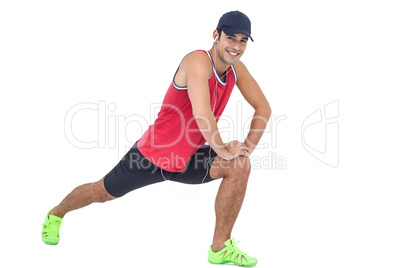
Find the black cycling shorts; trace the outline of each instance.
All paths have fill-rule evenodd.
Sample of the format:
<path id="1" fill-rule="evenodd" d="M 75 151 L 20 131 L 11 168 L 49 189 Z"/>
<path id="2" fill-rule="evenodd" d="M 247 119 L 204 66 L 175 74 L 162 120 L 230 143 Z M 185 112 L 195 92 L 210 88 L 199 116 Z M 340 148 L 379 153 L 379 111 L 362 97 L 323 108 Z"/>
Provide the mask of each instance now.
<path id="1" fill-rule="evenodd" d="M 104 183 L 105 188 L 109 194 L 115 197 L 121 197 L 129 192 L 145 186 L 167 180 L 190 184 L 199 184 L 209 182 L 213 180 L 210 176 L 209 171 L 213 161 L 217 155 L 215 151 L 208 145 L 202 145 L 190 159 L 185 169 L 181 172 L 170 172 L 162 169 L 151 162 L 137 149 L 137 141 L 116 166 L 105 176 Z"/>

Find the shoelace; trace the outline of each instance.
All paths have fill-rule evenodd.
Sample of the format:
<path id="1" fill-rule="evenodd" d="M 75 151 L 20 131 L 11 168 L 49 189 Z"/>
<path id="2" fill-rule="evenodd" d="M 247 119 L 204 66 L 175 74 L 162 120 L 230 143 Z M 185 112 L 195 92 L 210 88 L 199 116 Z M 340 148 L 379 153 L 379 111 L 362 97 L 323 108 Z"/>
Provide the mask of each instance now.
<path id="1" fill-rule="evenodd" d="M 57 236 L 59 231 L 60 226 L 62 225 L 61 221 L 51 221 L 50 223 L 49 221 L 47 228 L 48 226 L 47 235 L 50 236 Z"/>
<path id="2" fill-rule="evenodd" d="M 248 257 L 248 255 L 244 253 L 238 248 L 235 245 L 239 243 L 240 241 L 235 242 L 234 238 L 233 240 L 232 238 L 232 244 L 227 248 L 231 250 L 232 250 L 233 253 L 231 257 L 232 261 L 234 261 L 238 262 L 243 263 L 243 258 L 248 264 L 248 259 L 245 257 Z"/>
<path id="3" fill-rule="evenodd" d="M 232 238 L 232 242 L 230 246 L 228 246 L 228 250 L 232 251 L 233 253 L 232 257 L 233 256 L 234 257 L 238 254 L 241 258 L 241 255 L 246 256 L 248 256 L 242 252 L 239 248 L 234 245 L 237 244 L 241 241 L 234 242 L 236 241 L 233 239 Z"/>

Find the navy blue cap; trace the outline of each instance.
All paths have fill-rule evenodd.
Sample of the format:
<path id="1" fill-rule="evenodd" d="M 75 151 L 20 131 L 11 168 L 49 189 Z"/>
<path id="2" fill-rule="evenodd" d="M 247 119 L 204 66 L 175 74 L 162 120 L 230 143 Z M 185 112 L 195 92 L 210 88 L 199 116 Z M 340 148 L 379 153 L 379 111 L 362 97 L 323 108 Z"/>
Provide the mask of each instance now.
<path id="1" fill-rule="evenodd" d="M 243 13 L 239 11 L 232 11 L 225 13 L 220 19 L 217 28 L 216 27 L 217 30 L 222 29 L 223 31 L 226 35 L 243 34 L 247 35 L 254 42 L 252 37 L 251 36 L 251 23 L 248 17 Z"/>

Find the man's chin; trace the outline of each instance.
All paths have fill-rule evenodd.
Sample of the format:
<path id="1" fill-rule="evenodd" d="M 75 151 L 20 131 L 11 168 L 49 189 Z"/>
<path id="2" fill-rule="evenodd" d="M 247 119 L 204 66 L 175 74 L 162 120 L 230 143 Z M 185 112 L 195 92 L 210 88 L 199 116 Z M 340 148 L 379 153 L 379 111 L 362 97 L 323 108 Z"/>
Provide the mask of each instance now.
<path id="1" fill-rule="evenodd" d="M 235 59 L 229 58 L 225 58 L 225 63 L 228 65 L 236 65 L 240 59 L 240 57 L 239 57 Z"/>
<path id="2" fill-rule="evenodd" d="M 239 59 L 227 61 L 228 66 L 229 65 L 233 65 L 233 66 L 237 64 L 238 63 L 240 59 L 238 58 Z"/>

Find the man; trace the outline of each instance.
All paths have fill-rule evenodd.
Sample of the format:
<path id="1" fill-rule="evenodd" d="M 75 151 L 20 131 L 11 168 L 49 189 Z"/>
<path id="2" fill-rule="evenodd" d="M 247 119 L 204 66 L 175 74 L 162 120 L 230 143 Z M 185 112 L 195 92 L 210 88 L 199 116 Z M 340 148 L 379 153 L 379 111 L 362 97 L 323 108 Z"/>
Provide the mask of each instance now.
<path id="1" fill-rule="evenodd" d="M 249 39 L 253 40 L 251 36 L 251 23 L 246 15 L 238 11 L 225 13 L 220 19 L 217 28 L 213 33 L 214 43 L 210 51 L 195 51 L 184 57 L 175 74 L 172 82 L 165 96 L 162 107 L 155 121 L 119 163 L 100 181 L 80 186 L 75 189 L 58 205 L 47 214 L 42 233 L 42 240 L 47 244 L 59 244 L 59 229 L 62 219 L 68 212 L 88 205 L 94 202 L 103 202 L 115 199 L 141 187 L 166 180 L 196 184 L 223 178 L 215 202 L 216 224 L 212 244 L 209 248 L 208 259 L 211 263 L 219 264 L 230 262 L 243 266 L 253 266 L 257 264 L 257 260 L 240 251 L 231 237 L 231 232 L 243 202 L 250 172 L 250 162 L 249 158 L 259 141 L 270 117 L 271 111 L 269 104 L 257 83 L 250 74 L 244 64 L 239 60 L 244 53 Z M 255 110 L 249 134 L 244 142 L 234 141 L 224 144 L 218 130 L 217 123 L 226 105 L 235 83 L 246 100 Z M 203 145 L 206 141 L 210 145 Z"/>

